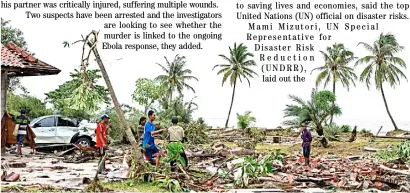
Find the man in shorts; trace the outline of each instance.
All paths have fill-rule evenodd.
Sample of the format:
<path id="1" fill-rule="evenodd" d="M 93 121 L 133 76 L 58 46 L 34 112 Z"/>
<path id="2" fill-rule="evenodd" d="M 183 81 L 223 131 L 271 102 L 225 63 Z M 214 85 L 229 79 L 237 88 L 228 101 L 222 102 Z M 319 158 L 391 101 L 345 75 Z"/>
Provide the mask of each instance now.
<path id="1" fill-rule="evenodd" d="M 144 130 L 144 133 L 142 147 L 144 151 L 150 162 L 153 162 L 153 157 L 155 156 L 156 157 L 155 162 L 156 167 L 158 168 L 159 166 L 160 157 L 160 153 L 158 149 L 155 144 L 155 139 L 154 135 L 158 134 L 166 130 L 163 129 L 159 130 L 155 130 L 155 126 L 153 122 L 155 121 L 156 116 L 154 112 L 155 111 L 150 110 L 148 113 L 148 122 L 146 122 Z"/>

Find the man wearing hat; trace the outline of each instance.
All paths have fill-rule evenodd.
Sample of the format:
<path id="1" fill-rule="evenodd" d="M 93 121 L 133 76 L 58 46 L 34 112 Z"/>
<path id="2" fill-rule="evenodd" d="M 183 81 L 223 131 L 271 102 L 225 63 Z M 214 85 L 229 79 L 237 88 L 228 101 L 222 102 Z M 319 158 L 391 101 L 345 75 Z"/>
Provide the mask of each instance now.
<path id="1" fill-rule="evenodd" d="M 104 161 L 105 149 L 106 149 L 108 145 L 107 134 L 107 130 L 109 127 L 109 121 L 110 117 L 106 114 L 105 114 L 101 116 L 101 121 L 97 124 L 96 135 L 96 146 L 98 147 L 100 155 L 101 156 L 99 161 L 98 164 L 98 165 L 102 164 L 101 170 L 98 171 L 98 173 L 102 174 L 106 174 L 105 169 L 105 159 Z"/>

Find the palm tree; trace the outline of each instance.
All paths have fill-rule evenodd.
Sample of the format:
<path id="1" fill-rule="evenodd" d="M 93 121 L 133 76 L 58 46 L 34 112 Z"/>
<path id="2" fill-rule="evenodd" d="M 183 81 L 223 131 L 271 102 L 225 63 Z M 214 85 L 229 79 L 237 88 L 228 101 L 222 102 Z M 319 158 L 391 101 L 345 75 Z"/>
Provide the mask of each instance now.
<path id="1" fill-rule="evenodd" d="M 173 92 L 178 91 L 179 94 L 182 94 L 183 89 L 185 88 L 194 92 L 195 94 L 195 92 L 194 88 L 186 83 L 187 80 L 193 80 L 191 79 L 198 81 L 196 77 L 191 75 L 192 73 L 191 69 L 186 69 L 186 60 L 185 56 L 180 57 L 179 55 L 176 55 L 173 61 L 171 62 L 166 58 L 168 57 L 164 57 L 166 61 L 166 66 L 157 63 L 162 69 L 165 73 L 165 74 L 158 76 L 154 79 L 160 81 L 160 82 L 168 87 L 168 91 L 169 99 L 170 103 L 172 100 Z"/>
<path id="2" fill-rule="evenodd" d="M 237 116 L 237 124 L 238 128 L 242 129 L 244 130 L 249 128 L 249 126 L 250 126 L 256 122 L 256 118 L 250 114 L 253 112 L 249 111 L 247 111 L 242 115 L 238 113 L 236 114 Z"/>
<path id="3" fill-rule="evenodd" d="M 372 45 L 362 42 L 357 45 L 363 45 L 371 54 L 360 59 L 356 62 L 356 66 L 362 63 L 366 63 L 368 64 L 360 75 L 360 81 L 365 82 L 369 90 L 372 77 L 374 74 L 374 79 L 377 90 L 380 90 L 382 95 L 386 110 L 396 131 L 398 128 L 395 122 L 392 116 L 388 107 L 386 98 L 383 87 L 383 82 L 388 82 L 393 89 L 397 84 L 400 84 L 400 80 L 399 76 L 407 80 L 407 78 L 403 72 L 401 71 L 399 67 L 406 69 L 406 65 L 404 61 L 400 58 L 393 55 L 404 49 L 405 48 L 399 45 L 395 36 L 389 33 L 387 34 L 382 33 L 376 41 Z"/>
<path id="4" fill-rule="evenodd" d="M 254 66 L 257 66 L 254 60 L 248 59 L 254 56 L 252 53 L 248 52 L 248 48 L 244 45 L 242 43 L 238 45 L 235 42 L 233 49 L 229 46 L 229 57 L 222 55 L 218 55 L 228 62 L 228 64 L 221 64 L 213 66 L 213 71 L 217 67 L 221 68 L 217 73 L 217 75 L 223 74 L 222 87 L 229 77 L 230 81 L 230 84 L 233 88 L 231 102 L 225 126 L 227 129 L 230 115 L 232 109 L 237 81 L 239 79 L 240 82 L 242 82 L 242 79 L 247 79 L 250 88 L 250 82 L 249 78 L 254 78 L 254 75 L 259 75 L 250 68 Z"/>
<path id="5" fill-rule="evenodd" d="M 325 88 L 332 80 L 333 88 L 333 94 L 336 94 L 336 84 L 338 81 L 342 83 L 343 87 L 346 87 L 348 91 L 351 83 L 355 86 L 355 81 L 357 78 L 353 68 L 349 67 L 348 63 L 352 61 L 356 58 L 352 52 L 345 48 L 343 44 L 338 44 L 334 43 L 331 47 L 327 47 L 326 52 L 320 51 L 324 57 L 325 63 L 322 67 L 314 68 L 312 71 L 320 71 L 317 77 L 316 82 L 316 86 L 319 86 L 323 81 Z M 333 121 L 333 114 L 330 119 L 330 125 Z"/>
<path id="6" fill-rule="evenodd" d="M 286 105 L 286 108 L 284 110 L 284 117 L 292 117 L 292 119 L 284 121 L 284 125 L 288 125 L 294 127 L 299 127 L 302 123 L 307 122 L 310 126 L 314 128 L 321 139 L 320 142 L 325 147 L 329 144 L 324 134 L 324 123 L 328 120 L 331 115 L 339 115 L 342 113 L 341 110 L 334 102 L 336 98 L 332 92 L 328 91 L 320 91 L 318 92 L 314 89 L 312 89 L 311 96 L 310 100 L 306 101 L 299 97 L 294 95 L 289 95 L 289 98 L 295 103 L 290 105 Z"/>

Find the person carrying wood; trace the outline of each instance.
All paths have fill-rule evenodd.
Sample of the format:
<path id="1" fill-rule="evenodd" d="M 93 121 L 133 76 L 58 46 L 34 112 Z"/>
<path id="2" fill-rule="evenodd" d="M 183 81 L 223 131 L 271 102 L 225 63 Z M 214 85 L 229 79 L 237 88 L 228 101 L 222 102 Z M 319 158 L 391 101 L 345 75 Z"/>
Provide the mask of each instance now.
<path id="1" fill-rule="evenodd" d="M 169 139 L 170 143 L 180 142 L 183 143 L 186 141 L 185 134 L 184 136 L 184 131 L 182 127 L 178 125 L 178 118 L 175 116 L 171 118 L 172 126 L 168 128 Z M 185 161 L 185 166 L 189 165 L 188 164 L 188 159 L 184 151 L 180 154 Z M 170 163 L 173 168 L 175 167 L 176 161 L 173 161 Z"/>
<path id="2" fill-rule="evenodd" d="M 305 165 L 309 166 L 310 164 L 310 145 L 312 141 L 312 136 L 310 132 L 307 128 L 307 124 L 306 123 L 302 123 L 301 127 L 302 127 L 301 137 L 303 141 L 302 144 L 303 154 L 305 162 Z"/>
<path id="3" fill-rule="evenodd" d="M 99 159 L 98 166 L 101 164 L 103 165 L 99 168 L 97 169 L 99 170 L 98 173 L 101 174 L 106 174 L 105 167 L 105 161 L 104 157 L 106 152 L 105 152 L 108 146 L 107 134 L 107 130 L 109 127 L 109 121 L 110 117 L 106 114 L 105 114 L 101 116 L 101 121 L 97 124 L 96 133 L 96 147 L 98 147 L 100 156 L 100 161 Z"/>

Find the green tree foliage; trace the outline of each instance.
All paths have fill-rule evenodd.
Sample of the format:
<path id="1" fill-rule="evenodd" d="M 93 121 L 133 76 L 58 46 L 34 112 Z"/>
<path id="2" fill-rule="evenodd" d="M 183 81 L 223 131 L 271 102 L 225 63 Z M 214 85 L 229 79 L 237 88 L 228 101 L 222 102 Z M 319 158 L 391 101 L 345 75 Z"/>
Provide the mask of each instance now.
<path id="1" fill-rule="evenodd" d="M 101 120 L 99 119 L 101 114 L 107 114 L 110 118 L 110 128 L 108 132 L 109 137 L 114 141 L 111 142 L 116 143 L 118 143 L 127 141 L 126 138 L 125 129 L 121 126 L 119 118 L 114 107 L 108 107 L 101 112 L 100 112 L 98 117 L 96 117 L 97 121 Z M 143 113 L 136 109 L 128 105 L 122 103 L 121 108 L 124 113 L 127 122 L 131 127 L 136 129 L 138 126 L 140 117 L 144 116 Z"/>
<path id="2" fill-rule="evenodd" d="M 238 164 L 237 165 L 241 172 L 239 176 L 236 176 L 234 180 L 234 184 L 241 187 L 246 187 L 249 185 L 249 181 L 255 179 L 259 177 L 263 177 L 269 174 L 273 173 L 273 163 L 274 159 L 273 155 L 268 155 L 264 156 L 261 160 L 254 158 L 254 156 L 249 155 L 245 157 L 243 161 Z"/>
<path id="3" fill-rule="evenodd" d="M 10 20 L 4 20 L 2 17 L 1 19 L 1 43 L 5 45 L 6 44 L 9 42 L 11 42 L 15 44 L 21 48 L 25 50 L 27 50 L 27 43 L 24 38 L 23 35 L 24 35 L 22 31 L 20 29 L 14 28 L 11 26 L 10 25 Z"/>
<path id="4" fill-rule="evenodd" d="M 73 73 L 69 73 L 72 79 L 62 84 L 55 90 L 45 94 L 46 96 L 46 101 L 52 104 L 54 108 L 61 114 L 67 116 L 85 119 L 89 119 L 96 110 L 98 110 L 98 106 L 103 102 L 109 105 L 109 100 L 108 93 L 107 89 L 103 86 L 97 85 L 97 81 L 103 77 L 99 74 L 99 70 L 87 70 L 88 77 L 92 83 L 91 87 L 84 87 L 84 73 L 75 70 Z M 84 90 L 82 89 L 91 89 L 92 95 L 82 94 L 77 92 Z"/>
<path id="5" fill-rule="evenodd" d="M 39 99 L 33 96 L 31 96 L 27 94 L 17 95 L 12 92 L 8 92 L 7 109 L 7 111 L 11 114 L 15 115 L 19 115 L 22 108 L 26 108 L 29 110 L 28 117 L 31 119 L 33 119 L 41 116 L 48 115 L 52 114 L 52 110 L 47 108 L 46 109 L 46 104 Z"/>
<path id="6" fill-rule="evenodd" d="M 191 122 L 193 119 L 193 113 L 198 109 L 198 105 L 194 102 L 195 97 L 190 100 L 191 101 L 185 102 L 184 103 L 183 98 L 182 96 L 178 96 L 178 97 L 171 101 L 170 105 L 169 103 L 169 108 L 163 108 L 158 114 L 161 120 L 165 120 L 163 119 L 170 120 L 174 116 L 178 117 L 180 122 L 187 123 Z"/>
<path id="7" fill-rule="evenodd" d="M 181 153 L 184 153 L 184 144 L 180 142 L 174 142 L 166 145 L 167 150 L 167 157 L 165 157 L 165 162 L 170 163 L 174 161 L 178 164 L 180 164 L 184 166 L 186 166 L 186 163 L 184 159 L 181 155 Z"/>
<path id="8" fill-rule="evenodd" d="M 238 112 L 237 115 L 237 124 L 238 128 L 243 129 L 249 128 L 249 127 L 256 122 L 256 118 L 252 116 L 251 115 L 252 112 L 251 111 L 247 111 L 242 115 L 241 116 Z"/>
<path id="9" fill-rule="evenodd" d="M 405 164 L 410 164 L 410 140 L 405 140 L 407 141 L 404 141 L 397 146 L 392 148 L 391 150 L 378 150 L 376 154 L 376 157 L 381 160 L 383 160 L 389 162 Z"/>
<path id="10" fill-rule="evenodd" d="M 311 71 L 321 71 L 317 77 L 316 82 L 316 87 L 323 83 L 325 88 L 331 81 L 333 88 L 333 92 L 335 95 L 336 89 L 336 84 L 339 80 L 345 88 L 346 87 L 348 90 L 351 84 L 355 85 L 355 81 L 357 78 L 353 68 L 347 65 L 355 59 L 353 52 L 352 52 L 345 48 L 343 44 L 335 44 L 331 47 L 327 47 L 326 52 L 320 51 L 324 58 L 325 63 L 322 67 L 315 68 Z"/>
<path id="11" fill-rule="evenodd" d="M 403 59 L 402 59 L 394 55 L 396 54 L 404 49 L 404 47 L 399 45 L 397 40 L 394 35 L 390 34 L 385 34 L 381 33 L 379 37 L 373 44 L 369 44 L 362 42 L 358 43 L 368 50 L 371 54 L 360 59 L 356 62 L 356 66 L 364 63 L 368 65 L 364 69 L 360 75 L 360 81 L 365 82 L 369 89 L 371 85 L 371 79 L 373 78 L 375 83 L 376 89 L 381 91 L 386 110 L 392 123 L 394 126 L 395 130 L 398 130 L 397 124 L 395 122 L 387 104 L 387 100 L 384 92 L 383 83 L 387 82 L 393 88 L 400 83 L 400 77 L 407 80 L 406 76 L 400 68 L 406 69 L 406 64 Z"/>
<path id="12" fill-rule="evenodd" d="M 202 125 L 206 125 L 206 123 L 203 117 L 199 117 L 196 122 Z"/>
<path id="13" fill-rule="evenodd" d="M 199 81 L 196 77 L 191 75 L 192 73 L 191 69 L 186 68 L 187 64 L 185 56 L 182 56 L 176 55 L 173 61 L 171 62 L 165 57 L 164 57 L 166 61 L 166 65 L 162 65 L 158 63 L 157 63 L 162 69 L 165 73 L 165 74 L 157 76 L 155 80 L 159 81 L 166 86 L 168 90 L 169 100 L 172 101 L 172 97 L 174 92 L 176 91 L 180 94 L 182 94 L 183 89 L 187 89 L 193 91 L 195 94 L 195 91 L 193 87 L 188 84 L 187 83 L 188 80 L 194 80 Z"/>
<path id="14" fill-rule="evenodd" d="M 327 139 L 329 139 L 331 141 L 340 141 L 340 136 L 341 138 L 342 131 L 341 127 L 333 123 L 325 126 L 324 127 L 324 133 Z"/>
<path id="15" fill-rule="evenodd" d="M 206 133 L 207 129 L 208 129 L 206 125 L 205 124 L 201 124 L 197 122 L 192 122 L 188 123 L 183 123 L 179 124 L 184 130 L 185 137 L 186 137 L 189 144 L 197 145 L 198 144 L 204 144 L 209 142 L 209 139 L 207 134 Z"/>
<path id="16" fill-rule="evenodd" d="M 229 77 L 229 83 L 233 88 L 231 102 L 226 122 L 225 127 L 228 127 L 229 120 L 233 104 L 235 93 L 237 81 L 238 79 L 241 83 L 243 79 L 247 80 L 250 88 L 250 82 L 249 78 L 254 78 L 254 75 L 258 74 L 252 70 L 252 66 L 253 67 L 257 66 L 255 62 L 252 58 L 254 55 L 248 51 L 247 45 L 239 44 L 238 47 L 236 43 L 235 43 L 233 48 L 229 47 L 229 56 L 219 55 L 221 57 L 228 63 L 226 64 L 221 64 L 213 66 L 213 70 L 217 67 L 221 69 L 217 72 L 217 76 L 223 74 L 222 83 L 222 87 Z"/>
<path id="17" fill-rule="evenodd" d="M 1 44 L 5 45 L 10 42 L 15 44 L 23 49 L 27 51 L 27 44 L 23 36 L 24 35 L 22 31 L 20 29 L 14 28 L 10 26 L 10 22 L 9 20 L 5 20 L 1 17 Z M 8 86 L 8 90 L 13 91 L 17 89 L 21 89 L 25 90 L 25 88 L 21 85 L 20 78 L 18 77 L 11 77 Z"/>
<path id="18" fill-rule="evenodd" d="M 167 91 L 165 87 L 158 82 L 150 79 L 144 78 L 140 78 L 136 80 L 136 88 L 132 95 L 133 100 L 144 107 L 144 113 L 147 113 L 149 109 L 154 109 L 154 104 L 160 100 L 165 98 L 165 101 L 167 101 L 166 98 Z"/>
<path id="19" fill-rule="evenodd" d="M 320 71 L 317 77 L 316 82 L 316 87 L 323 83 L 325 88 L 331 81 L 333 89 L 333 94 L 336 94 L 336 83 L 338 82 L 342 83 L 343 87 L 346 87 L 349 91 L 350 84 L 353 84 L 355 87 L 355 81 L 357 78 L 353 68 L 347 65 L 355 59 L 353 52 L 352 52 L 345 48 L 343 44 L 335 44 L 331 47 L 327 47 L 326 52 L 320 51 L 324 58 L 325 64 L 322 66 L 314 69 L 311 71 Z M 330 125 L 333 120 L 333 114 L 330 120 Z"/>
<path id="20" fill-rule="evenodd" d="M 299 97 L 290 94 L 289 98 L 296 104 L 289 105 L 285 105 L 287 106 L 284 111 L 285 115 L 284 117 L 292 117 L 293 119 L 284 122 L 285 125 L 289 125 L 295 127 L 299 127 L 301 123 L 306 122 L 316 130 L 318 134 L 321 138 L 322 145 L 326 147 L 328 142 L 324 134 L 323 127 L 326 122 L 332 114 L 335 115 L 341 115 L 341 109 L 335 104 L 336 96 L 332 92 L 328 91 L 321 91 L 317 92 L 314 88 L 311 94 L 311 98 L 309 101 L 305 101 Z"/>

